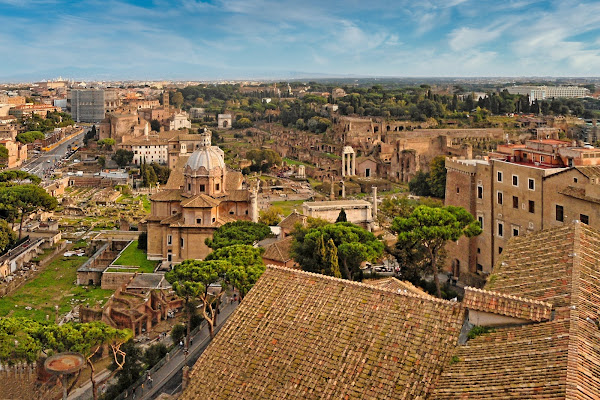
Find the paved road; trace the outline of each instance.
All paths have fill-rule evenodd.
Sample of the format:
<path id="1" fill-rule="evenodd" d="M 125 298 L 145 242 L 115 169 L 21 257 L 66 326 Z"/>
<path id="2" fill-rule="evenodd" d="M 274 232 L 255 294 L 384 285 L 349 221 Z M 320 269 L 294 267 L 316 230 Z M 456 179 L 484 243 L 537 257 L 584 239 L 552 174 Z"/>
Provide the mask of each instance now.
<path id="1" fill-rule="evenodd" d="M 137 388 L 136 399 L 145 400 L 155 399 L 162 393 L 172 394 L 181 390 L 182 369 L 185 364 L 192 366 L 200 356 L 205 348 L 210 342 L 209 337 L 208 328 L 204 327 L 193 338 L 193 343 L 190 347 L 190 352 L 187 357 L 181 352 L 176 353 L 169 362 L 151 376 L 153 381 L 153 387 L 149 389 L 146 384 L 143 395 L 141 392 L 141 388 Z M 215 330 L 215 335 L 219 330 L 238 305 L 236 301 L 224 306 L 219 315 L 218 324 Z"/>
<path id="2" fill-rule="evenodd" d="M 52 167 L 67 153 L 67 149 L 69 145 L 75 142 L 82 142 L 84 136 L 89 128 L 84 128 L 83 132 L 70 140 L 66 141 L 50 151 L 41 153 L 41 155 L 25 165 L 20 169 L 27 171 L 40 177 L 43 177 L 45 170 Z"/>

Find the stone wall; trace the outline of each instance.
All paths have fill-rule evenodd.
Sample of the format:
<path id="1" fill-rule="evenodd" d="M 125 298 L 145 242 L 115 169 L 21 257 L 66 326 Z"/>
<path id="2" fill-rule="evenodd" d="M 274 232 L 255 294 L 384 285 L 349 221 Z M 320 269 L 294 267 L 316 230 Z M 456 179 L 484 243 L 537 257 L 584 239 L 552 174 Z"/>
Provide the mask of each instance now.
<path id="1" fill-rule="evenodd" d="M 119 288 L 123 285 L 129 282 L 135 274 L 134 272 L 104 272 L 102 275 L 102 279 L 101 288 L 106 289 L 115 290 Z"/>

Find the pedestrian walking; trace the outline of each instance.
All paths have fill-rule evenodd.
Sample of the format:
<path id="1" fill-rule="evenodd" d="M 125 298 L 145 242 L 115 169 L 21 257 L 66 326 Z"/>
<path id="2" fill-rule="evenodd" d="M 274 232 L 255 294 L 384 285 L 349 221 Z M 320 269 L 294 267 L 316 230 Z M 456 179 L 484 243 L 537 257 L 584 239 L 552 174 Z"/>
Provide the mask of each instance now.
<path id="1" fill-rule="evenodd" d="M 191 337 L 190 340 L 190 347 L 193 343 L 193 337 Z"/>

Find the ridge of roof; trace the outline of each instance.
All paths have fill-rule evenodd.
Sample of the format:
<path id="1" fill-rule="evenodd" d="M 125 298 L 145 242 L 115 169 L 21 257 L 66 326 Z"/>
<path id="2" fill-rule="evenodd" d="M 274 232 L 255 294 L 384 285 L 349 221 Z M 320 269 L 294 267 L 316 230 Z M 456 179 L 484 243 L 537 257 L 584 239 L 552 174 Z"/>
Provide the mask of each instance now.
<path id="1" fill-rule="evenodd" d="M 546 320 L 550 320 L 552 311 L 552 304 L 542 301 L 529 299 L 518 296 L 488 290 L 484 290 L 471 287 L 464 287 L 465 293 L 463 300 L 463 304 L 467 309 L 526 319 L 537 322 Z"/>
<path id="2" fill-rule="evenodd" d="M 417 299 L 430 301 L 455 307 L 458 306 L 462 307 L 461 303 L 437 298 L 435 297 L 428 298 L 411 292 L 401 293 L 388 288 L 374 286 L 369 284 L 357 281 L 353 281 L 341 278 L 338 278 L 331 276 L 291 268 L 270 264 L 265 267 L 267 268 L 286 271 L 299 275 L 311 276 L 310 277 L 340 282 L 352 286 L 373 288 L 374 289 L 387 293 L 409 297 Z"/>

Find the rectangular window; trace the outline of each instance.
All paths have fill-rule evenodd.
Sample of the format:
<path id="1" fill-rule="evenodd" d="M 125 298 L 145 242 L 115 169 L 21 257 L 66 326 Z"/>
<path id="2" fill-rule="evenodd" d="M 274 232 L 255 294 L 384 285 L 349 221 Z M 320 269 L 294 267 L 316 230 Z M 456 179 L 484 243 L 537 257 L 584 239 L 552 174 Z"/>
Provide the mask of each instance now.
<path id="1" fill-rule="evenodd" d="M 457 185 L 456 190 L 457 195 L 459 192 L 460 194 L 460 189 Z"/>
<path id="2" fill-rule="evenodd" d="M 478 186 L 477 189 L 477 197 L 478 199 L 482 199 L 483 197 L 483 188 L 482 186 Z"/>
<path id="3" fill-rule="evenodd" d="M 576 178 L 573 178 L 573 182 L 576 183 L 578 183 L 578 178 L 574 177 Z"/>
<path id="4" fill-rule="evenodd" d="M 519 207 L 519 200 L 517 196 L 512 196 L 513 208 L 514 208 L 518 209 Z"/>
<path id="5" fill-rule="evenodd" d="M 512 175 L 512 185 L 514 186 L 518 186 L 519 182 L 518 181 L 518 176 L 516 175 Z"/>
<path id="6" fill-rule="evenodd" d="M 580 214 L 580 221 L 585 224 L 588 224 L 589 226 L 589 217 L 588 215 Z"/>
<path id="7" fill-rule="evenodd" d="M 499 191 L 498 193 L 497 191 L 497 203 L 501 205 L 503 204 L 503 193 Z"/>
<path id="8" fill-rule="evenodd" d="M 197 218 L 196 221 L 197 224 L 201 224 L 201 218 Z"/>
<path id="9" fill-rule="evenodd" d="M 500 171 L 498 171 L 497 174 L 497 180 L 498 182 L 502 182 L 503 180 L 503 173 Z"/>
<path id="10" fill-rule="evenodd" d="M 218 191 L 220 190 L 220 184 L 218 183 L 217 182 L 215 190 Z"/>
<path id="11" fill-rule="evenodd" d="M 498 222 L 497 233 L 499 237 L 503 237 L 503 229 L 504 227 L 503 222 Z"/>
<path id="12" fill-rule="evenodd" d="M 562 222 L 564 221 L 564 211 L 563 206 L 559 205 L 556 205 L 556 220 Z"/>
<path id="13" fill-rule="evenodd" d="M 172 235 L 167 235 L 167 243 L 168 245 L 172 245 Z"/>
<path id="14" fill-rule="evenodd" d="M 204 192 L 205 190 L 205 186 L 206 185 L 202 184 L 200 186 L 200 192 Z"/>
<path id="15" fill-rule="evenodd" d="M 531 200 L 528 202 L 529 212 L 531 213 L 535 213 L 535 202 Z"/>
<path id="16" fill-rule="evenodd" d="M 531 190 L 535 190 L 535 180 L 530 178 L 528 180 L 528 189 Z"/>
<path id="17" fill-rule="evenodd" d="M 478 216 L 478 220 L 480 224 L 480 226 L 483 230 L 483 224 L 484 224 L 483 220 L 483 216 Z"/>
<path id="18" fill-rule="evenodd" d="M 184 248 L 184 238 L 180 238 L 180 248 Z"/>
<path id="19" fill-rule="evenodd" d="M 503 250 L 503 248 L 502 247 L 498 247 L 498 254 L 502 254 Z"/>
<path id="20" fill-rule="evenodd" d="M 515 227 L 513 227 L 513 236 L 519 236 L 519 229 Z"/>
<path id="21" fill-rule="evenodd" d="M 544 156 L 541 156 L 540 158 L 540 162 L 544 162 Z"/>

